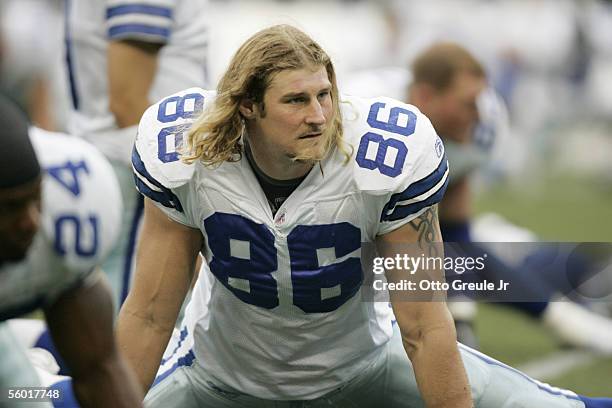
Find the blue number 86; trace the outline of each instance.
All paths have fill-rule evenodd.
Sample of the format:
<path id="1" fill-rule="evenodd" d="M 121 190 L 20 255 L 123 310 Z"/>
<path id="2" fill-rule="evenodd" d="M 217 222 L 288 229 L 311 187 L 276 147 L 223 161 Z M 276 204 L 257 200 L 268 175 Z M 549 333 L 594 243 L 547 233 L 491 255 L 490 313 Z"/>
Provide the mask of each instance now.
<path id="1" fill-rule="evenodd" d="M 180 118 L 186 119 L 194 117 L 203 110 L 204 102 L 204 96 L 198 93 L 192 93 L 182 96 L 174 96 L 167 98 L 160 103 L 158 108 L 157 117 L 158 121 L 165 123 L 173 122 Z M 164 127 L 158 134 L 158 159 L 164 163 L 171 163 L 179 160 L 179 156 L 177 152 L 178 147 L 181 146 L 183 139 L 183 133 L 189 128 L 183 124 Z M 172 137 L 174 137 L 174 141 L 170 143 Z M 171 109 L 172 105 L 175 109 Z"/>
<path id="2" fill-rule="evenodd" d="M 394 138 L 386 139 L 381 135 L 377 133 L 368 132 L 362 136 L 356 158 L 357 163 L 360 167 L 372 170 L 377 169 L 383 174 L 392 177 L 396 177 L 401 174 L 408 150 L 404 143 Z M 381 102 L 375 102 L 371 107 L 368 115 L 367 122 L 372 128 L 396 134 L 402 136 L 409 136 L 414 133 L 416 125 L 416 115 L 410 110 L 400 107 L 391 107 L 388 121 L 381 121 L 377 119 L 379 111 L 387 105 Z M 378 144 L 378 149 L 374 159 L 367 158 L 368 148 L 371 143 Z M 396 156 L 392 165 L 385 164 L 389 147 L 396 151 Z M 400 125 L 399 122 L 402 115 L 408 119 L 405 125 Z"/>
<path id="3" fill-rule="evenodd" d="M 287 237 L 287 247 L 289 251 L 293 304 L 306 313 L 323 313 L 335 310 L 345 303 L 357 293 L 363 280 L 359 256 L 347 256 L 361 247 L 361 234 L 358 228 L 347 222 L 335 224 L 296 226 Z M 211 271 L 224 286 L 243 302 L 268 309 L 273 309 L 279 305 L 279 293 L 277 281 L 274 275 L 279 268 L 274 236 L 266 225 L 257 223 L 240 215 L 217 212 L 205 219 L 204 224 L 210 248 L 213 256 L 209 264 Z M 335 261 L 329 263 L 319 258 L 321 252 L 332 253 Z"/>

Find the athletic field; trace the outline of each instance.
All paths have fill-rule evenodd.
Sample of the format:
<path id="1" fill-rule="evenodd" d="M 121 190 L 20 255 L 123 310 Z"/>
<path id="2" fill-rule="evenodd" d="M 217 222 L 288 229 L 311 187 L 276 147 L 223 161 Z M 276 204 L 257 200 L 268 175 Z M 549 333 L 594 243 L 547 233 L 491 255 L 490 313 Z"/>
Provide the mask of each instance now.
<path id="1" fill-rule="evenodd" d="M 612 184 L 597 185 L 580 180 L 559 176 L 525 186 L 500 185 L 479 195 L 476 205 L 478 212 L 497 212 L 512 222 L 531 229 L 548 241 L 587 241 L 612 242 Z M 570 389 L 576 392 L 592 396 L 612 396 L 612 356 L 604 357 L 586 351 L 565 348 L 536 321 L 503 307 L 484 304 L 480 304 L 476 328 L 481 344 L 482 351 L 502 361 L 524 370 L 529 374 L 552 385 Z"/>

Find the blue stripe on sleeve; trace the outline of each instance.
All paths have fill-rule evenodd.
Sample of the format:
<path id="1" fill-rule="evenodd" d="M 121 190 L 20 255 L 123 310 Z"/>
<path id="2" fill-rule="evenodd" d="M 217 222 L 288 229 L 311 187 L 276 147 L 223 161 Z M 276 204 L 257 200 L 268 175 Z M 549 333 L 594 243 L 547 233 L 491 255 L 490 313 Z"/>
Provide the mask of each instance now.
<path id="1" fill-rule="evenodd" d="M 135 184 L 139 192 L 145 196 L 161 204 L 166 207 L 175 209 L 175 207 L 171 200 L 162 192 L 160 192 L 153 190 L 148 186 L 140 179 L 139 179 L 137 175 L 134 175 Z"/>
<path id="2" fill-rule="evenodd" d="M 135 146 L 132 152 L 132 164 L 137 173 L 147 180 L 147 181 L 161 190 L 161 192 L 153 190 L 136 175 L 134 174 L 136 186 L 141 193 L 153 200 L 158 202 L 166 207 L 175 209 L 180 212 L 183 212 L 183 208 L 177 196 L 169 189 L 163 186 L 160 182 L 153 178 L 147 170 Z"/>
<path id="3" fill-rule="evenodd" d="M 393 214 L 387 215 L 391 209 L 393 213 L 397 212 L 394 209 L 397 203 L 400 201 L 408 200 L 419 196 L 429 191 L 442 180 L 448 169 L 448 162 L 445 155 L 441 160 L 437 168 L 431 173 L 425 177 L 411 184 L 403 191 L 392 195 L 390 199 L 384 207 L 382 213 L 381 220 L 385 220 Z M 412 206 L 417 209 L 422 202 L 418 202 L 404 206 L 399 206 L 397 207 L 409 208 Z M 448 178 L 443 188 L 438 190 L 436 194 L 440 194 L 440 200 L 448 183 Z M 427 203 L 429 200 L 422 201 Z"/>
<path id="4" fill-rule="evenodd" d="M 106 19 L 110 19 L 114 17 L 129 14 L 144 14 L 148 15 L 164 17 L 168 18 L 172 18 L 172 9 L 165 7 L 157 6 L 146 4 L 129 4 L 127 5 L 122 5 L 108 8 L 106 11 Z"/>
<path id="5" fill-rule="evenodd" d="M 392 208 L 398 201 L 402 201 L 414 198 L 420 196 L 428 191 L 441 181 L 448 168 L 448 162 L 445 155 L 435 170 L 425 177 L 409 185 L 408 188 L 400 193 L 393 194 L 390 199 L 387 208 Z"/>
<path id="6" fill-rule="evenodd" d="M 150 174 L 146 169 L 145 165 L 141 158 L 141 157 L 134 145 L 132 152 L 132 159 L 131 157 L 132 164 L 137 172 L 143 177 L 147 179 L 148 182 L 162 190 L 166 189 L 160 182 L 153 178 Z"/>
<path id="7" fill-rule="evenodd" d="M 449 178 L 447 178 L 443 185 L 432 195 L 425 200 L 416 202 L 406 205 L 397 205 L 391 214 L 387 214 L 385 208 L 381 217 L 381 221 L 393 221 L 405 218 L 425 208 L 440 202 L 445 192 L 449 182 Z"/>
<path id="8" fill-rule="evenodd" d="M 165 28 L 159 27 L 143 24 L 123 24 L 119 25 L 113 26 L 108 29 L 108 37 L 111 39 L 117 38 L 121 38 L 127 35 L 142 35 L 142 34 L 160 37 L 165 40 L 169 39 L 170 33 L 169 29 Z"/>

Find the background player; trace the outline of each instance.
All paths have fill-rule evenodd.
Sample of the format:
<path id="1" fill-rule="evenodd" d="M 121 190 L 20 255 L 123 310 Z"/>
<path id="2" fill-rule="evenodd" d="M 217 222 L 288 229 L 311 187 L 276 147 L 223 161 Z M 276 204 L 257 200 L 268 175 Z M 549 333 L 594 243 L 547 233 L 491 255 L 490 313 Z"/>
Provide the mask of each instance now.
<path id="1" fill-rule="evenodd" d="M 0 126 L 6 154 L 0 165 L 0 316 L 2 321 L 39 308 L 43 309 L 51 332 L 61 354 L 72 371 L 74 392 L 83 407 L 135 407 L 140 405 L 141 391 L 116 348 L 112 324 L 112 302 L 106 285 L 95 267 L 107 254 L 117 235 L 120 213 L 119 190 L 110 166 L 92 146 L 72 138 L 28 127 L 26 122 L 14 106 L 0 99 Z M 33 386 L 36 377 L 8 328 L 3 323 L 0 350 L 3 362 L 0 368 L 0 381 L 3 387 Z"/>
<path id="2" fill-rule="evenodd" d="M 136 240 L 143 207 L 142 196 L 134 189 L 130 161 L 130 155 L 138 121 L 151 102 L 171 93 L 187 87 L 206 83 L 206 64 L 208 9 L 208 0 L 175 1 L 165 0 L 148 3 L 136 0 L 74 1 L 67 0 L 65 5 L 66 15 L 65 38 L 66 53 L 65 66 L 69 84 L 71 109 L 68 116 L 68 132 L 89 141 L 105 155 L 112 165 L 120 185 L 123 213 L 120 233 L 111 252 L 101 269 L 108 275 L 113 294 L 115 312 L 126 297 L 129 286 Z M 33 330 L 32 343 L 51 352 L 59 362 L 61 374 L 69 374 L 44 327 L 36 326 Z M 42 330 L 40 336 L 33 333 Z"/>
<path id="3" fill-rule="evenodd" d="M 473 213 L 472 177 L 477 169 L 487 164 L 495 143 L 503 143 L 508 131 L 507 116 L 503 103 L 488 86 L 485 69 L 467 49 L 455 43 L 436 42 L 415 57 L 410 71 L 403 68 L 385 68 L 355 73 L 344 82 L 343 90 L 348 93 L 365 96 L 389 94 L 415 105 L 430 118 L 435 129 L 444 140 L 451 167 L 449 190 L 440 204 L 440 221 L 444 241 L 461 243 L 461 249 L 477 257 L 484 250 L 473 243 L 471 228 Z M 557 270 L 557 280 L 550 274 L 543 275 L 541 264 L 536 269 L 518 259 L 513 260 L 520 267 L 513 267 L 495 255 L 495 248 L 487 248 L 488 259 L 485 275 L 504 279 L 512 284 L 523 297 L 509 305 L 543 321 L 564 342 L 573 346 L 588 347 L 598 352 L 611 353 L 612 349 L 609 339 L 612 332 L 612 322 L 571 301 L 549 302 L 562 286 L 559 282 L 567 271 Z M 478 344 L 470 326 L 476 312 L 475 305 L 465 300 L 452 303 L 451 310 L 456 320 L 460 341 L 471 346 Z M 583 261 L 581 275 L 589 274 L 589 264 Z M 536 244 L 531 244 L 531 252 L 535 253 Z M 494 231 L 489 231 L 487 237 L 494 236 Z M 497 238 L 491 240 L 502 241 L 509 238 Z"/>
<path id="4" fill-rule="evenodd" d="M 120 306 L 127 293 L 138 225 L 142 212 L 142 198 L 134 189 L 131 171 L 130 156 L 138 122 L 146 108 L 161 97 L 185 88 L 206 83 L 206 64 L 208 13 L 208 0 L 199 0 L 142 2 L 138 0 L 80 0 L 66 2 L 66 68 L 69 81 L 72 108 L 68 120 L 69 133 L 86 139 L 99 148 L 110 161 L 117 175 L 121 188 L 124 213 L 122 228 L 117 244 L 103 267 L 109 278 L 114 293 L 116 305 Z"/>

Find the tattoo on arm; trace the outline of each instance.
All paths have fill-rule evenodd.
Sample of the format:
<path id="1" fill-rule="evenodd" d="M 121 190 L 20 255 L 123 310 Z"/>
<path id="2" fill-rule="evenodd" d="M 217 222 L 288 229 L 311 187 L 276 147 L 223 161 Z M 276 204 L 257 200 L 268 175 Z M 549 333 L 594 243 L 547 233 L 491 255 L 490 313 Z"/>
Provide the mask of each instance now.
<path id="1" fill-rule="evenodd" d="M 432 243 L 436 243 L 441 241 L 441 238 L 439 230 L 437 205 L 435 205 L 409 223 L 414 230 L 418 233 L 418 243 L 421 249 L 424 249 L 428 251 L 430 256 L 434 256 L 438 254 L 438 245 L 432 245 Z"/>

